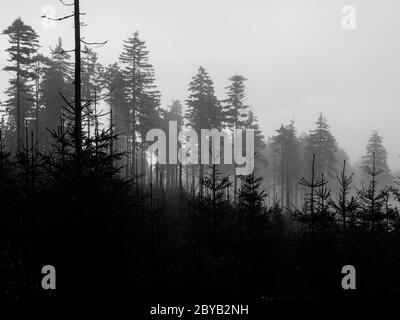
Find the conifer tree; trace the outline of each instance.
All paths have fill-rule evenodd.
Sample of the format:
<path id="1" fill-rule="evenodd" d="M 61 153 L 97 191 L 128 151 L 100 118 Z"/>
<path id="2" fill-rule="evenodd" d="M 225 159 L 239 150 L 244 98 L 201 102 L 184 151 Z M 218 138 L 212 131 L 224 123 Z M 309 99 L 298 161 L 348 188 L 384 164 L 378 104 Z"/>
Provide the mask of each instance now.
<path id="1" fill-rule="evenodd" d="M 349 174 L 351 175 L 346 175 L 346 160 L 343 160 L 343 166 L 342 171 L 340 176 L 335 176 L 339 184 L 339 193 L 338 198 L 336 201 L 332 199 L 330 202 L 331 205 L 337 213 L 342 224 L 343 233 L 346 233 L 347 225 L 354 227 L 355 221 L 355 215 L 359 205 L 356 197 L 352 196 L 350 198 L 351 189 L 353 181 L 354 173 Z"/>
<path id="2" fill-rule="evenodd" d="M 316 173 L 319 177 L 323 171 L 326 175 L 326 176 L 331 178 L 335 177 L 336 169 L 336 161 L 335 154 L 338 150 L 336 140 L 329 130 L 329 125 L 321 113 L 316 123 L 317 127 L 311 131 L 307 138 L 307 143 L 306 150 L 308 155 L 315 154 L 315 167 Z"/>
<path id="3" fill-rule="evenodd" d="M 367 146 L 366 150 L 366 154 L 362 158 L 362 164 L 363 168 L 370 167 L 373 161 L 373 157 L 375 157 L 375 167 L 380 170 L 382 170 L 381 174 L 379 175 L 379 179 L 381 184 L 386 184 L 390 183 L 392 179 L 389 167 L 387 163 L 387 156 L 388 154 L 382 142 L 382 137 L 380 137 L 377 131 L 373 131 L 372 135 L 369 140 Z"/>
<path id="4" fill-rule="evenodd" d="M 42 107 L 40 114 L 41 129 L 43 142 L 47 149 L 51 146 L 50 135 L 47 130 L 56 130 L 62 114 L 62 107 L 64 103 L 60 93 L 69 100 L 71 100 L 73 95 L 72 80 L 72 68 L 71 57 L 68 52 L 65 52 L 61 38 L 60 37 L 54 50 L 52 50 L 50 58 L 47 62 L 48 65 L 41 83 L 41 91 L 42 95 L 40 100 Z"/>
<path id="5" fill-rule="evenodd" d="M 135 162 L 136 155 L 137 137 L 137 133 L 141 134 L 143 138 L 147 128 L 153 128 L 158 121 L 159 93 L 154 83 L 154 72 L 153 67 L 149 62 L 149 52 L 144 41 L 140 40 L 138 32 L 135 32 L 132 37 L 128 38 L 124 43 L 122 52 L 120 56 L 120 62 L 125 66 L 123 73 L 126 84 L 126 89 L 125 94 L 129 108 L 130 119 L 129 130 L 129 134 L 131 141 L 132 158 Z M 134 169 L 136 164 L 132 163 Z"/>
<path id="6" fill-rule="evenodd" d="M 227 98 L 224 102 L 224 121 L 228 128 L 234 129 L 241 128 L 245 128 L 247 124 L 246 118 L 248 114 L 248 109 L 250 107 L 246 104 L 245 85 L 246 78 L 240 75 L 234 75 L 229 78 L 231 84 L 226 88 L 226 92 Z"/>
<path id="7" fill-rule="evenodd" d="M 32 63 L 32 59 L 39 47 L 38 36 L 34 30 L 23 22 L 21 18 L 17 18 L 8 28 L 3 31 L 3 34 L 8 36 L 10 45 L 6 50 L 9 54 L 11 64 L 2 69 L 9 72 L 15 73 L 15 78 L 10 79 L 10 86 L 5 93 L 10 97 L 6 103 L 8 112 L 10 116 L 9 120 L 13 131 L 15 130 L 17 141 L 12 142 L 14 149 L 18 141 L 23 139 L 24 133 L 24 117 L 30 113 L 33 106 L 33 100 L 31 87 L 29 82 L 34 79 L 35 76 Z"/>
<path id="8" fill-rule="evenodd" d="M 200 138 L 201 134 L 201 129 L 222 129 L 223 115 L 221 106 L 215 94 L 213 82 L 205 69 L 201 66 L 198 70 L 198 72 L 192 79 L 189 85 L 189 90 L 190 94 L 188 99 L 186 101 L 187 107 L 185 116 L 188 121 L 188 125 L 192 127 L 197 133 Z M 199 163 L 199 172 L 200 180 L 203 176 L 203 166 Z M 200 183 L 200 190 L 199 190 L 201 197 L 203 194 L 203 187 Z M 201 141 L 199 144 L 199 152 L 201 152 Z"/>
<path id="9" fill-rule="evenodd" d="M 113 121 L 112 125 L 114 126 L 114 132 L 119 135 L 117 143 L 117 149 L 120 153 L 123 150 L 122 145 L 121 136 L 126 135 L 128 131 L 129 120 L 129 109 L 124 95 L 126 91 L 125 85 L 126 85 L 122 71 L 117 63 L 115 63 L 106 67 L 104 78 L 105 76 L 105 86 L 108 92 L 106 100 L 109 106 Z"/>
<path id="10" fill-rule="evenodd" d="M 305 224 L 306 227 L 309 228 L 311 235 L 311 241 L 312 247 L 314 247 L 317 228 L 318 228 L 319 216 L 319 209 L 321 209 L 319 193 L 320 195 L 324 195 L 323 189 L 327 183 L 326 179 L 321 175 L 322 179 L 318 179 L 315 172 L 315 156 L 313 153 L 312 157 L 311 176 L 309 179 L 303 178 L 300 179 L 299 184 L 303 186 L 307 189 L 305 196 L 305 201 L 303 210 L 300 210 L 295 207 L 292 213 L 296 219 Z"/>
<path id="11" fill-rule="evenodd" d="M 167 107 L 167 109 L 161 109 L 162 123 L 162 127 L 165 132 L 168 132 L 169 128 L 169 121 L 177 121 L 177 130 L 179 133 L 182 129 L 184 124 L 183 111 L 183 106 L 179 100 L 173 100 L 170 106 Z M 180 164 L 176 165 L 166 165 L 166 183 L 167 187 L 175 185 L 176 188 L 179 185 L 180 190 L 182 186 L 182 180 L 181 182 L 182 176 L 182 168 Z M 167 140 L 167 160 L 169 157 L 169 140 Z M 179 148 L 180 140 L 178 136 L 178 150 Z"/>
<path id="12" fill-rule="evenodd" d="M 259 127 L 258 119 L 257 117 L 251 109 L 248 113 L 247 118 L 245 122 L 246 129 L 250 129 L 254 130 L 254 136 L 255 140 L 254 143 L 255 159 L 256 163 L 255 168 L 257 169 L 261 169 L 266 166 L 268 162 L 265 156 L 265 152 L 266 146 L 265 138 L 260 128 Z"/>
<path id="13" fill-rule="evenodd" d="M 204 187 L 209 192 L 209 196 L 204 198 L 200 196 L 200 201 L 203 210 L 212 214 L 212 225 L 213 235 L 215 239 L 217 232 L 219 210 L 219 206 L 223 204 L 223 196 L 226 189 L 231 183 L 228 177 L 224 176 L 221 176 L 220 172 L 216 169 L 216 164 L 212 164 L 214 165 L 209 166 L 211 170 L 211 174 L 200 177 L 200 185 Z"/>
<path id="14" fill-rule="evenodd" d="M 172 100 L 172 104 L 167 107 L 167 110 L 162 111 L 163 115 L 163 118 L 164 122 L 168 123 L 168 121 L 176 121 L 177 123 L 177 130 L 180 131 L 183 127 L 184 123 L 183 112 L 183 107 L 180 101 L 178 100 Z"/>
<path id="15" fill-rule="evenodd" d="M 245 84 L 246 78 L 240 75 L 234 75 L 229 78 L 231 84 L 226 89 L 227 98 L 224 102 L 224 122 L 227 127 L 232 130 L 239 129 L 253 129 L 255 132 L 255 159 L 263 161 L 264 164 L 266 159 L 262 156 L 265 146 L 264 138 L 259 129 L 257 119 L 246 103 Z M 236 202 L 237 192 L 237 176 L 235 175 L 236 169 L 235 163 L 234 162 L 232 170 L 234 178 L 233 182 L 234 202 Z M 259 167 L 259 162 L 255 162 L 258 169 Z"/>
<path id="16" fill-rule="evenodd" d="M 4 189 L 8 183 L 9 177 L 11 172 L 12 172 L 11 168 L 10 153 L 7 148 L 5 138 L 3 132 L 3 125 L 1 125 L 0 128 L 0 203 L 2 204 L 3 201 Z"/>
<path id="17" fill-rule="evenodd" d="M 372 153 L 372 162 L 363 169 L 369 179 L 367 187 L 363 185 L 361 189 L 357 191 L 360 201 L 361 212 L 360 213 L 360 219 L 363 225 L 368 229 L 374 231 L 378 231 L 379 225 L 382 220 L 384 216 L 383 208 L 385 201 L 385 190 L 379 188 L 379 176 L 384 173 L 384 170 L 376 166 L 375 153 Z"/>

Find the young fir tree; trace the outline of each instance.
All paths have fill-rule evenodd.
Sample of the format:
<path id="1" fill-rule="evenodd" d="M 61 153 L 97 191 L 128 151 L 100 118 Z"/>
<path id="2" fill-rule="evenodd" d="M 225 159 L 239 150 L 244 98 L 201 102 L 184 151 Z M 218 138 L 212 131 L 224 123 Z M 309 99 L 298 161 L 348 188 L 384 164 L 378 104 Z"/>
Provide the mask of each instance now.
<path id="1" fill-rule="evenodd" d="M 306 150 L 308 155 L 315 154 L 316 161 L 315 166 L 316 173 L 319 177 L 323 173 L 329 178 L 335 177 L 336 171 L 336 160 L 335 155 L 338 149 L 337 145 L 336 140 L 329 130 L 329 125 L 321 113 L 316 123 L 317 128 L 310 132 L 307 138 L 307 143 Z"/>
<path id="2" fill-rule="evenodd" d="M 29 82 L 34 79 L 35 76 L 33 68 L 32 59 L 39 47 L 38 36 L 34 30 L 23 22 L 21 18 L 17 18 L 8 28 L 3 31 L 3 34 L 8 36 L 10 45 L 6 50 L 9 54 L 11 63 L 2 70 L 16 74 L 10 81 L 10 86 L 5 93 L 10 97 L 6 104 L 9 115 L 9 120 L 12 129 L 17 139 L 12 142 L 13 148 L 16 148 L 18 141 L 22 140 L 24 135 L 24 125 L 25 117 L 32 112 L 33 100 L 31 87 Z"/>
<path id="3" fill-rule="evenodd" d="M 188 125 L 192 127 L 197 132 L 199 139 L 199 152 L 201 152 L 201 129 L 221 129 L 223 120 L 223 114 L 221 106 L 215 94 L 213 82 L 205 69 L 201 66 L 198 70 L 198 72 L 192 79 L 189 85 L 189 89 L 190 93 L 189 97 L 186 101 L 187 107 L 185 116 L 188 121 Z M 199 177 L 202 178 L 204 169 L 200 162 L 199 165 Z M 203 195 L 203 187 L 200 183 L 199 191 L 201 196 Z"/>
<path id="4" fill-rule="evenodd" d="M 373 161 L 373 157 L 375 157 L 375 167 L 380 170 L 383 170 L 379 176 L 379 181 L 381 185 L 387 184 L 391 183 L 392 179 L 389 167 L 387 163 L 387 157 L 388 153 L 382 143 L 382 139 L 379 135 L 377 131 L 373 131 L 372 135 L 369 140 L 367 146 L 366 150 L 366 154 L 362 158 L 362 167 L 364 168 L 370 166 Z"/>
<path id="5" fill-rule="evenodd" d="M 198 205 L 201 210 L 207 214 L 211 213 L 212 227 L 212 233 L 215 240 L 217 233 L 217 229 L 220 219 L 221 214 L 224 210 L 225 205 L 223 196 L 225 191 L 231 184 L 227 176 L 221 176 L 221 173 L 216 169 L 216 164 L 212 164 L 210 167 L 211 171 L 209 175 L 201 176 L 200 179 L 200 185 L 204 187 L 206 190 L 207 197 L 200 197 Z"/>
<path id="6" fill-rule="evenodd" d="M 99 101 L 102 100 L 101 94 L 105 87 L 104 67 L 99 63 L 97 53 L 91 48 L 85 46 L 83 51 L 82 60 L 82 99 L 84 103 L 84 120 L 88 136 L 95 134 L 99 122 L 99 118 L 95 114 L 99 115 L 98 110 Z"/>

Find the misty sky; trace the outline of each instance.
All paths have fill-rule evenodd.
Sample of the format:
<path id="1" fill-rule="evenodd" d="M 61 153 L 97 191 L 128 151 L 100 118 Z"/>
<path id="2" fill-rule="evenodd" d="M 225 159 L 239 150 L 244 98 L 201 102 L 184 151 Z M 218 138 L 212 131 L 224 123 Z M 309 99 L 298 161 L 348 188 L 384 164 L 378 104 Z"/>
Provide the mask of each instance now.
<path id="1" fill-rule="evenodd" d="M 110 41 L 105 47 L 96 49 L 103 64 L 109 64 L 118 60 L 123 41 L 138 29 L 142 39 L 146 41 L 154 67 L 163 105 L 169 104 L 172 99 L 186 100 L 188 84 L 200 65 L 204 66 L 212 78 L 219 98 L 224 98 L 224 89 L 228 84 L 228 77 L 235 73 L 247 76 L 247 100 L 259 118 L 260 124 L 266 136 L 272 135 L 281 124 L 294 120 L 299 133 L 312 129 L 320 111 L 325 115 L 339 144 L 349 155 L 352 161 L 356 161 L 364 154 L 367 141 L 373 130 L 377 130 L 384 139 L 384 144 L 389 153 L 389 164 L 393 170 L 400 168 L 400 144 L 399 139 L 400 125 L 400 2 L 396 0 L 241 0 L 118 0 L 108 1 L 82 0 L 82 10 L 88 13 L 83 20 L 89 25 L 82 30 L 86 41 Z M 40 17 L 43 6 L 54 5 L 58 17 L 69 14 L 71 9 L 63 6 L 56 0 L 1 0 L 0 29 L 4 30 L 19 15 L 39 33 L 43 52 L 47 54 L 61 35 L 67 49 L 72 49 L 73 39 L 72 20 L 58 23 L 56 29 L 44 30 Z M 357 11 L 357 27 L 355 31 L 343 30 L 341 24 L 343 5 L 354 5 Z M 6 36 L 0 36 L 0 68 L 5 67 L 7 56 L 4 50 L 8 45 Z M 4 91 L 8 84 L 9 73 L 0 71 L 0 91 Z M 5 96 L 0 92 L 0 100 Z"/>

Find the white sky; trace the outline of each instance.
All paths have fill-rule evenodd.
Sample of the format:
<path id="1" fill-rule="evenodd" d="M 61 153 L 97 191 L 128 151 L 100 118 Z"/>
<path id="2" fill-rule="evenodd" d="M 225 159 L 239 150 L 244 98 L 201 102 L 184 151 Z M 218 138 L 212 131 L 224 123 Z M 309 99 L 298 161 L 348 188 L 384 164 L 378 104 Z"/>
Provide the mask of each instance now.
<path id="1" fill-rule="evenodd" d="M 400 168 L 399 122 L 400 118 L 400 2 L 396 0 L 171 0 L 118 0 L 108 1 L 82 0 L 82 10 L 89 14 L 83 18 L 88 24 L 83 31 L 87 41 L 109 41 L 108 45 L 97 50 L 102 63 L 107 64 L 117 61 L 124 40 L 138 29 L 150 52 L 150 59 L 154 66 L 163 104 L 168 104 L 173 99 L 186 100 L 188 84 L 200 65 L 204 66 L 214 81 L 218 96 L 221 100 L 230 75 L 237 73 L 247 77 L 248 102 L 259 117 L 260 124 L 266 136 L 272 135 L 280 125 L 294 119 L 299 132 L 311 130 L 320 112 L 324 113 L 340 145 L 354 161 L 364 154 L 366 144 L 372 130 L 376 130 L 383 136 L 385 145 L 389 153 L 389 163 L 392 169 Z M 56 0 L 1 0 L 0 29 L 4 30 L 19 15 L 39 33 L 43 52 L 48 53 L 48 48 L 56 43 L 58 36 L 62 36 L 66 48 L 72 48 L 73 32 L 71 20 L 58 23 L 56 29 L 44 30 L 39 17 L 45 5 L 55 6 L 58 17 L 70 13 L 70 8 L 64 7 Z M 341 26 L 343 5 L 355 5 L 357 17 L 357 28 L 353 31 L 343 30 Z M 8 45 L 6 36 L 0 36 L 0 68 L 5 67 L 7 56 L 4 50 Z M 4 92 L 10 74 L 0 70 L 0 91 Z M 5 96 L 0 92 L 0 99 Z"/>

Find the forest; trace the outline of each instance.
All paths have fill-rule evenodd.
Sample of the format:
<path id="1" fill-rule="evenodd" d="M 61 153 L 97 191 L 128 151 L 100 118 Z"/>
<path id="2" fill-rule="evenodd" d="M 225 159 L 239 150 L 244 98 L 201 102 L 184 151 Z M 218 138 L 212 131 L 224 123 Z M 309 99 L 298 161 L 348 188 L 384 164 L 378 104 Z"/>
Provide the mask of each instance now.
<path id="1" fill-rule="evenodd" d="M 323 114 L 317 115 L 314 128 L 298 134 L 294 120 L 278 126 L 273 137 L 264 137 L 257 116 L 247 100 L 245 75 L 233 74 L 227 81 L 225 96 L 217 97 L 213 79 L 204 67 L 200 65 L 187 88 L 187 96 L 162 106 L 149 50 L 137 30 L 122 44 L 115 63 L 106 66 L 100 63 L 96 48 L 107 44 L 86 41 L 81 33 L 82 17 L 78 0 L 58 5 L 71 6 L 71 15 L 56 18 L 59 24 L 70 18 L 74 23 L 75 49 L 65 48 L 62 38 L 56 39 L 48 55 L 41 53 L 39 34 L 19 16 L 0 35 L 8 39 L 8 61 L 0 61 L 9 75 L 9 86 L 2 89 L 8 98 L 0 103 L 0 299 L 19 300 L 39 299 L 50 300 L 100 298 L 147 300 L 167 298 L 181 301 L 199 298 L 268 301 L 316 299 L 400 298 L 400 180 L 389 169 L 383 138 L 374 130 L 366 144 L 365 154 L 358 163 L 351 163 L 346 153 L 338 144 Z M 150 144 L 145 137 L 151 129 L 159 128 L 167 132 L 170 121 L 176 121 L 178 130 L 193 129 L 254 130 L 254 171 L 246 176 L 236 174 L 236 164 L 163 164 L 146 152 Z M 44 265 L 53 265 L 57 271 L 57 290 L 43 290 L 41 269 Z M 343 290 L 341 269 L 346 265 L 353 265 L 357 272 L 357 290 Z M 179 145 L 187 143 L 181 139 Z"/>

